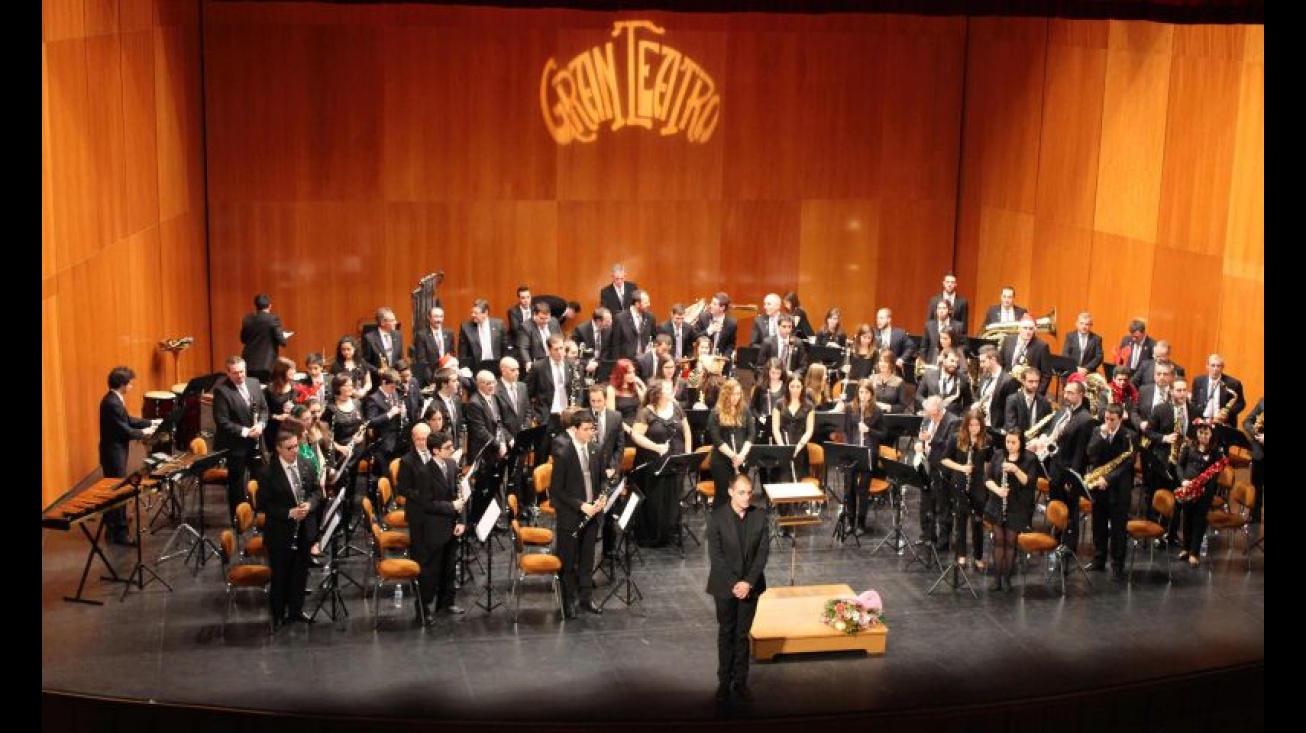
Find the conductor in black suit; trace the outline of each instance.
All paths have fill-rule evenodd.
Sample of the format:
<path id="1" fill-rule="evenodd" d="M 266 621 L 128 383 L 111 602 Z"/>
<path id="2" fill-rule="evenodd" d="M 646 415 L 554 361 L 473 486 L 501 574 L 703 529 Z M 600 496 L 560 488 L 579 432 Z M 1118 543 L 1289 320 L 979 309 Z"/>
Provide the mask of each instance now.
<path id="1" fill-rule="evenodd" d="M 1061 353 L 1063 357 L 1075 360 L 1078 372 L 1084 375 L 1098 371 L 1105 359 L 1101 336 L 1092 331 L 1093 321 L 1091 313 L 1083 312 L 1078 315 L 1075 333 L 1067 333 L 1064 338 Z"/>
<path id="2" fill-rule="evenodd" d="M 260 476 L 260 507 L 267 516 L 264 529 L 271 573 L 269 597 L 274 626 L 289 622 L 312 622 L 302 611 L 309 562 L 309 550 L 316 537 L 316 527 L 312 524 L 319 498 L 316 490 L 319 484 L 313 465 L 307 458 L 299 455 L 299 438 L 293 431 L 279 433 L 276 443 L 276 456 Z"/>
<path id="3" fill-rule="evenodd" d="M 594 416 L 587 410 L 577 410 L 569 413 L 567 429 L 552 442 L 553 470 L 550 493 L 556 513 L 556 534 L 558 554 L 562 562 L 562 583 L 565 619 L 575 619 L 578 608 L 596 615 L 602 614 L 602 610 L 592 599 L 595 548 L 601 517 L 587 522 L 577 535 L 582 516 L 593 517 L 603 511 L 606 501 L 601 495 L 605 473 L 599 452 L 592 449 L 595 430 Z"/>
<path id="4" fill-rule="evenodd" d="M 246 471 L 249 466 L 259 467 L 263 461 L 259 446 L 261 436 L 268 417 L 268 411 L 262 387 L 256 380 L 246 376 L 246 363 L 240 356 L 230 356 L 226 361 L 226 380 L 216 385 L 213 391 L 212 413 L 216 432 L 214 446 L 216 450 L 227 450 L 226 461 L 228 473 L 227 493 L 229 512 L 233 525 L 237 505 L 246 499 Z"/>
<path id="5" fill-rule="evenodd" d="M 458 539 L 466 530 L 462 512 L 466 502 L 458 494 L 458 471 L 453 440 L 450 434 L 442 431 L 432 434 L 426 423 L 417 423 L 411 432 L 414 449 L 400 459 L 397 476 L 399 493 L 406 497 L 405 518 L 409 526 L 412 558 L 420 565 L 421 602 L 425 610 L 426 623 L 432 623 L 434 612 L 444 612 L 455 615 L 463 614 L 465 610 L 455 604 L 455 575 Z"/>
<path id="6" fill-rule="evenodd" d="M 729 502 L 718 505 L 710 514 L 706 531 L 710 565 L 706 591 L 714 598 L 718 625 L 718 674 L 717 702 L 724 703 L 732 696 L 743 703 L 753 699 L 747 686 L 750 653 L 749 636 L 760 596 L 766 588 L 764 572 L 769 553 L 769 528 L 765 512 L 751 504 L 753 484 L 744 473 L 736 476 L 729 486 Z"/>
<path id="7" fill-rule="evenodd" d="M 246 362 L 249 375 L 263 381 L 269 380 L 272 367 L 279 354 L 279 348 L 287 345 L 287 340 L 294 332 L 284 331 L 279 318 L 271 313 L 271 303 L 268 295 L 259 292 L 254 299 L 255 312 L 247 315 L 242 320 L 240 339 L 243 346 L 242 355 Z"/>
<path id="8" fill-rule="evenodd" d="M 161 421 L 133 417 L 128 414 L 125 403 L 126 394 L 134 387 L 135 372 L 125 365 L 113 368 L 108 376 L 109 392 L 102 398 L 99 409 L 100 429 L 99 454 L 103 478 L 123 478 L 127 476 L 126 465 L 131 441 L 142 439 L 153 433 L 155 428 Z M 110 543 L 128 545 L 135 543 L 128 535 L 126 509 L 124 505 L 104 513 L 104 522 Z"/>
<path id="9" fill-rule="evenodd" d="M 626 280 L 626 271 L 623 264 L 618 263 L 613 265 L 611 269 L 612 283 L 600 290 L 600 305 L 607 308 L 615 318 L 617 314 L 631 306 L 638 288 L 637 284 Z"/>

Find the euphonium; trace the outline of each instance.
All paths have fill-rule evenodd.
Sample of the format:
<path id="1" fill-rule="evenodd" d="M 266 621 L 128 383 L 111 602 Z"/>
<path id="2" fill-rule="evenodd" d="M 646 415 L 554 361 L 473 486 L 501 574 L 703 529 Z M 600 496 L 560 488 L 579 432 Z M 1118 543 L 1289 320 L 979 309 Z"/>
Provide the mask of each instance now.
<path id="1" fill-rule="evenodd" d="M 979 337 L 986 340 L 997 339 L 997 347 L 1001 349 L 1003 339 L 1008 335 L 1019 333 L 1021 320 L 999 322 L 990 324 L 981 332 Z M 1036 332 L 1049 334 L 1055 336 L 1057 332 L 1056 327 L 1057 311 L 1055 308 L 1046 315 L 1035 320 Z"/>

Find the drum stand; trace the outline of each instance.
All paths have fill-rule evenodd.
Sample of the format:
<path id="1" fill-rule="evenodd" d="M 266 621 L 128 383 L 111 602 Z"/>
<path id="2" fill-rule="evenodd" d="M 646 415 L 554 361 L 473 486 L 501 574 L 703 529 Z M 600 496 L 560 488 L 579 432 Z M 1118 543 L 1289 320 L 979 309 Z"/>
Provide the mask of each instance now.
<path id="1" fill-rule="evenodd" d="M 180 522 L 165 545 L 156 561 L 156 566 L 183 553 L 181 549 L 171 553 L 169 551 L 178 539 L 189 535 L 190 541 L 183 564 L 189 564 L 193 559 L 196 563 L 192 574 L 196 575 L 206 562 L 208 553 L 212 553 L 215 558 L 221 559 L 221 554 L 215 544 L 204 535 L 204 493 L 203 472 L 217 464 L 225 455 L 226 451 L 222 450 L 208 455 L 193 463 L 187 472 L 186 478 L 192 479 L 195 483 L 198 496 L 198 506 L 195 516 L 197 528 L 184 521 Z"/>

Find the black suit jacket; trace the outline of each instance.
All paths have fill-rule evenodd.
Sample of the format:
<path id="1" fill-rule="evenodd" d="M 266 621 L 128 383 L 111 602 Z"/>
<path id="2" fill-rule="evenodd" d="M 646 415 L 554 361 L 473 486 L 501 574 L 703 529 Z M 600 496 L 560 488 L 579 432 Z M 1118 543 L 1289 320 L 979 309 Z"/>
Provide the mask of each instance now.
<path id="1" fill-rule="evenodd" d="M 648 350 L 654 333 L 654 321 L 649 313 L 641 314 L 639 328 L 636 329 L 631 313 L 627 311 L 615 316 L 613 320 L 613 350 L 614 358 L 626 358 L 634 360 L 641 346 Z"/>
<path id="2" fill-rule="evenodd" d="M 726 599 L 732 598 L 734 585 L 742 580 L 750 585 L 749 599 L 756 599 L 766 588 L 764 570 L 768 559 L 770 542 L 769 523 L 764 510 L 750 505 L 741 521 L 729 501 L 714 508 L 707 520 L 707 540 L 710 562 L 709 574 L 706 591 L 715 598 Z"/>
<path id="3" fill-rule="evenodd" d="M 1074 411 L 1062 431 L 1057 442 L 1058 447 L 1057 454 L 1047 461 L 1057 467 L 1073 469 L 1082 475 L 1086 471 L 1088 441 L 1095 426 L 1089 411 L 1086 407 Z M 1047 427 L 1043 430 L 1043 434 L 1049 434 L 1061 416 L 1059 416 L 1048 423 Z"/>
<path id="4" fill-rule="evenodd" d="M 786 372 L 790 374 L 800 372 L 806 368 L 808 361 L 807 344 L 793 336 L 793 342 L 788 351 L 784 367 Z M 780 348 L 777 337 L 768 337 L 762 344 L 758 359 L 758 368 L 760 371 L 771 357 L 778 357 Z"/>
<path id="5" fill-rule="evenodd" d="M 1142 422 L 1151 420 L 1157 388 L 1157 384 L 1153 383 L 1139 388 L 1139 399 L 1132 404 L 1129 412 L 1129 416 L 1132 426 L 1139 431 Z"/>
<path id="6" fill-rule="evenodd" d="M 541 423 L 546 423 L 552 410 L 553 401 L 557 390 L 567 391 L 569 381 L 575 379 L 572 373 L 574 366 L 564 358 L 563 363 L 564 379 L 569 380 L 561 385 L 555 384 L 554 379 L 552 362 L 548 359 L 541 359 L 534 363 L 530 372 L 527 376 L 526 385 L 536 417 L 537 421 Z"/>
<path id="7" fill-rule="evenodd" d="M 504 434 L 501 412 L 497 421 L 487 405 L 486 398 L 476 390 L 463 405 L 468 432 L 468 451 L 472 458 L 479 456 L 484 467 L 498 462 L 500 446 L 507 446 L 506 440 L 510 437 Z M 495 399 L 493 394 L 489 399 Z"/>
<path id="8" fill-rule="evenodd" d="M 1173 444 L 1164 443 L 1164 436 L 1174 433 L 1176 425 L 1176 406 L 1171 403 L 1163 403 L 1156 406 L 1151 410 L 1147 429 L 1142 433 L 1152 440 L 1150 449 L 1157 458 L 1164 462 L 1168 461 Z M 1200 406 L 1191 401 L 1186 404 L 1188 426 L 1196 418 L 1200 416 Z"/>
<path id="9" fill-rule="evenodd" d="M 373 428 L 375 432 L 373 438 L 374 444 L 378 446 L 384 456 L 391 457 L 395 450 L 399 436 L 400 416 L 390 417 L 388 413 L 390 406 L 389 398 L 379 388 L 369 393 L 363 400 L 363 413 L 369 427 Z M 394 398 L 396 404 L 402 403 L 402 399 L 396 391 Z M 405 424 L 411 426 L 411 419 Z"/>
<path id="10" fill-rule="evenodd" d="M 131 440 L 145 438 L 142 428 L 150 426 L 150 420 L 131 417 L 116 392 L 111 390 L 102 398 L 99 408 L 100 435 L 99 444 L 100 461 L 104 478 L 126 478 L 126 465 Z"/>
<path id="11" fill-rule="evenodd" d="M 505 320 L 509 351 L 520 359 L 516 352 L 518 337 L 523 324 L 530 324 L 532 320 L 529 307 L 524 314 L 520 307 L 515 305 L 507 311 Z"/>
<path id="12" fill-rule="evenodd" d="M 959 294 L 954 294 L 954 298 L 952 312 L 952 320 L 959 323 L 963 333 L 968 332 L 968 303 L 966 299 Z M 935 310 L 937 305 L 944 297 L 942 292 L 933 295 L 928 304 L 925 320 L 929 321 L 935 318 Z"/>
<path id="13" fill-rule="evenodd" d="M 926 322 L 922 336 L 919 350 L 928 363 L 934 363 L 939 351 L 941 339 L 937 322 L 931 319 Z M 955 319 L 949 322 L 949 329 L 952 333 L 954 348 L 964 349 L 966 342 L 966 338 L 959 323 Z"/>
<path id="14" fill-rule="evenodd" d="M 1226 373 L 1221 378 L 1217 400 L 1218 407 L 1222 407 L 1232 402 L 1228 417 L 1227 425 L 1237 427 L 1239 423 L 1239 416 L 1246 405 L 1245 394 L 1242 382 Z M 1206 374 L 1192 379 L 1192 401 L 1200 411 L 1204 414 L 1210 392 L 1210 378 Z"/>
<path id="15" fill-rule="evenodd" d="M 1000 304 L 991 305 L 986 311 L 985 318 L 981 325 L 984 326 L 994 323 L 1002 322 L 1001 315 L 1002 308 Z M 1027 312 L 1026 308 L 1013 304 L 1012 309 L 1015 316 L 1014 320 L 1020 320 Z"/>
<path id="16" fill-rule="evenodd" d="M 1103 431 L 1100 427 L 1091 430 L 1087 448 L 1087 465 L 1091 470 L 1103 465 L 1116 458 L 1132 447 L 1133 435 L 1123 424 L 1109 441 L 1103 437 Z M 1126 459 L 1106 475 L 1107 485 L 1104 489 L 1117 497 L 1127 498 L 1131 489 L 1134 470 L 1134 460 Z M 1096 486 L 1088 488 L 1096 490 Z"/>
<path id="17" fill-rule="evenodd" d="M 496 318 L 487 318 L 489 325 L 492 354 L 483 354 L 477 324 L 469 320 L 461 324 L 458 347 L 458 358 L 461 366 L 465 366 L 475 371 L 480 363 L 484 361 L 492 361 L 496 363 L 502 358 L 507 342 L 503 321 Z"/>
<path id="18" fill-rule="evenodd" d="M 1023 390 L 1017 389 L 1009 394 L 1005 403 L 1004 413 L 1005 417 L 1003 424 L 1005 430 L 1018 429 L 1023 432 L 1028 430 L 1034 422 L 1041 420 L 1052 411 L 1049 401 L 1041 394 L 1036 394 L 1034 400 L 1035 406 L 1033 420 L 1026 404 Z"/>
<path id="19" fill-rule="evenodd" d="M 627 280 L 624 283 L 622 299 L 618 301 L 617 292 L 614 285 L 610 283 L 600 290 L 600 304 L 609 309 L 615 318 L 618 313 L 628 308 L 638 287 L 635 283 Z"/>
<path id="20" fill-rule="evenodd" d="M 240 338 L 243 347 L 241 355 L 250 371 L 270 372 L 279 353 L 279 347 L 287 345 L 282 325 L 278 317 L 267 311 L 258 311 L 243 317 Z"/>
<path id="21" fill-rule="evenodd" d="M 519 380 L 510 386 L 501 380 L 496 383 L 495 395 L 500 413 L 500 418 L 509 436 L 514 437 L 523 429 L 530 427 L 531 421 L 531 406 L 528 389 L 525 383 Z M 509 399 L 509 391 L 511 387 L 513 399 Z"/>
<path id="22" fill-rule="evenodd" d="M 431 383 L 441 354 L 457 355 L 453 333 L 450 329 L 441 327 L 438 338 L 428 325 L 416 332 L 410 354 L 414 363 L 413 373 L 417 376 L 423 386 Z"/>
<path id="23" fill-rule="evenodd" d="M 623 428 L 621 414 L 614 409 L 604 409 L 604 432 L 600 435 L 596 431 L 597 451 L 600 462 L 604 469 L 620 470 L 625 443 L 625 432 Z M 597 414 L 594 428 L 598 429 Z"/>
<path id="24" fill-rule="evenodd" d="M 542 359 L 548 355 L 547 345 L 533 320 L 516 329 L 516 350 L 517 358 L 523 363 L 527 363 Z M 546 325 L 549 335 L 563 336 L 562 330 L 556 319 L 550 318 Z"/>
<path id="25" fill-rule="evenodd" d="M 294 521 L 288 515 L 290 510 L 297 506 L 289 480 L 279 458 L 274 458 L 264 470 L 260 478 L 258 500 L 260 509 L 267 517 L 267 522 L 283 522 L 293 525 Z M 318 492 L 319 481 L 312 463 L 305 457 L 296 455 L 296 465 L 302 484 L 303 499 L 310 503 L 310 515 L 315 511 L 320 500 Z"/>
<path id="26" fill-rule="evenodd" d="M 737 320 L 727 315 L 723 317 L 721 329 L 714 335 L 707 333 L 711 322 L 711 316 L 705 311 L 699 318 L 699 322 L 695 326 L 695 337 L 706 336 L 713 341 L 713 353 L 733 359 L 737 337 Z"/>
<path id="27" fill-rule="evenodd" d="M 940 467 L 941 461 L 946 455 L 950 444 L 954 441 L 955 435 L 960 425 L 960 419 L 946 410 L 942 416 L 938 425 L 935 430 L 927 447 L 928 452 L 927 457 L 928 464 L 936 470 Z M 922 428 L 929 425 L 930 420 L 927 416 L 922 423 Z"/>
<path id="28" fill-rule="evenodd" d="M 1264 460 L 1264 444 L 1255 439 L 1255 424 L 1257 419 L 1264 411 L 1264 398 L 1262 397 L 1256 404 L 1244 421 L 1242 427 L 1247 434 L 1250 440 L 1252 448 L 1252 459 L 1256 461 Z"/>
<path id="29" fill-rule="evenodd" d="M 262 386 L 256 379 L 246 377 L 245 383 L 250 395 L 250 403 L 247 405 L 235 386 L 224 379 L 214 388 L 212 410 L 216 433 L 214 444 L 215 450 L 228 450 L 232 456 L 240 456 L 254 453 L 257 445 L 257 439 L 241 437 L 241 428 L 252 428 L 254 424 L 251 407 L 260 411 L 260 419 L 264 421 L 268 420 L 268 410 Z"/>
<path id="30" fill-rule="evenodd" d="M 693 354 L 693 347 L 695 336 L 695 330 L 689 322 L 681 322 L 681 358 L 690 358 Z M 672 346 L 670 354 L 675 359 L 675 344 L 676 338 L 674 325 L 670 319 L 660 324 L 657 328 L 656 333 L 669 335 L 672 339 Z"/>
<path id="31" fill-rule="evenodd" d="M 387 353 L 383 347 L 379 328 L 366 331 L 363 338 L 363 350 L 362 359 L 379 370 L 381 359 L 383 354 L 391 367 L 404 356 L 402 332 L 397 328 L 391 332 L 391 347 Z"/>
<path id="32" fill-rule="evenodd" d="M 778 324 L 776 332 L 772 332 L 769 327 L 769 322 L 770 318 L 764 314 L 758 314 L 753 320 L 749 345 L 753 347 L 760 347 L 764 342 L 778 333 Z"/>
<path id="33" fill-rule="evenodd" d="M 1121 365 L 1129 365 L 1132 360 L 1132 352 L 1133 348 L 1131 339 L 1127 334 L 1121 340 L 1117 349 L 1116 364 Z M 1153 350 L 1155 345 L 1155 341 L 1151 336 L 1146 336 L 1140 347 L 1142 350 L 1138 364 L 1140 368 L 1144 362 L 1153 359 Z M 1126 351 L 1127 345 L 1130 350 Z"/>
<path id="34" fill-rule="evenodd" d="M 1131 375 L 1131 382 L 1140 389 L 1144 386 L 1155 384 L 1155 375 L 1156 359 L 1149 359 L 1140 364 L 1138 368 Z M 1182 366 L 1172 361 L 1175 378 L 1185 378 L 1186 372 Z"/>
<path id="35" fill-rule="evenodd" d="M 439 470 L 433 457 L 424 465 L 416 451 L 411 451 L 401 458 L 397 475 L 399 492 L 406 497 L 405 516 L 410 532 L 411 557 L 422 566 L 432 561 L 432 555 L 452 539 L 455 526 L 462 518 L 452 503 L 457 499 L 457 466 L 447 461 L 445 472 Z"/>
<path id="36" fill-rule="evenodd" d="M 937 395 L 943 398 L 947 398 L 953 395 L 958 395 L 945 408 L 949 413 L 960 417 L 973 401 L 973 395 L 968 375 L 960 369 L 954 376 L 948 392 L 944 393 L 941 389 L 942 374 L 940 369 L 932 369 L 925 372 L 920 381 L 917 393 L 917 400 L 922 401 L 932 395 Z"/>
<path id="37" fill-rule="evenodd" d="M 1045 395 L 1052 376 L 1052 365 L 1050 359 L 1050 351 L 1046 343 L 1042 342 L 1036 335 L 1030 342 L 1025 353 L 1026 360 L 1029 365 L 1038 369 L 1040 374 L 1038 392 Z M 1001 352 L 1002 362 L 1009 370 L 1015 366 L 1014 357 L 1019 337 L 1013 336 L 1003 340 Z"/>
<path id="38" fill-rule="evenodd" d="M 992 397 L 988 404 L 986 416 L 987 425 L 996 429 L 1004 429 L 1006 418 L 1006 405 L 1008 397 L 1019 389 L 1018 383 L 1005 370 L 1000 370 L 992 387 Z M 974 400 L 978 404 L 983 397 L 985 387 L 990 378 L 985 374 L 980 374 L 978 381 L 973 387 Z"/>
<path id="39" fill-rule="evenodd" d="M 1077 365 L 1086 369 L 1090 372 L 1097 371 L 1102 365 L 1104 358 L 1104 354 L 1101 336 L 1091 331 L 1087 336 L 1087 346 L 1081 354 L 1079 344 L 1079 335 L 1077 330 L 1066 334 L 1063 340 L 1061 355 L 1068 358 L 1075 359 Z"/>
<path id="40" fill-rule="evenodd" d="M 896 359 L 901 359 L 905 362 L 910 360 L 916 353 L 917 344 L 907 335 L 906 330 L 890 326 L 889 347 Z M 882 330 L 873 328 L 874 339 L 877 349 L 882 345 Z"/>
<path id="41" fill-rule="evenodd" d="M 549 490 L 550 500 L 556 511 L 556 526 L 559 531 L 575 532 L 583 515 L 581 508 L 586 499 L 581 460 L 570 434 L 565 431 L 557 436 L 552 445 L 553 471 Z M 598 451 L 589 450 L 591 487 L 594 497 L 598 497 L 603 488 L 603 467 Z"/>

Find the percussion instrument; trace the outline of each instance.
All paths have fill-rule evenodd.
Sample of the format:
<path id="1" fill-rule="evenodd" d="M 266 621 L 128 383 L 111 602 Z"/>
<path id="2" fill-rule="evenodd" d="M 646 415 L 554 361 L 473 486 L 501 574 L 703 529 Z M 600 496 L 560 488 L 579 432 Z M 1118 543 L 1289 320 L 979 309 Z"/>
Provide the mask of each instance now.
<path id="1" fill-rule="evenodd" d="M 144 394 L 143 418 L 148 419 L 162 419 L 171 413 L 176 407 L 177 396 L 171 391 L 151 391 Z"/>

